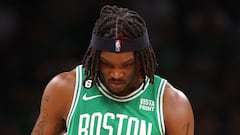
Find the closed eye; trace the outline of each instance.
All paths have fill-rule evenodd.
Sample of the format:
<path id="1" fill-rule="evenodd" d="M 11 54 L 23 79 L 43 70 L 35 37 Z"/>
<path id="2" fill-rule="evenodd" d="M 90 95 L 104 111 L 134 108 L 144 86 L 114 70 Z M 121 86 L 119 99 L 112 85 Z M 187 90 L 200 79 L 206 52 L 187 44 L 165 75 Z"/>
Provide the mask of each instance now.
<path id="1" fill-rule="evenodd" d="M 114 66 L 110 63 L 100 60 L 101 65 L 109 67 L 113 67 Z"/>
<path id="2" fill-rule="evenodd" d="M 125 67 L 129 67 L 134 65 L 134 62 L 129 62 L 122 65 Z"/>

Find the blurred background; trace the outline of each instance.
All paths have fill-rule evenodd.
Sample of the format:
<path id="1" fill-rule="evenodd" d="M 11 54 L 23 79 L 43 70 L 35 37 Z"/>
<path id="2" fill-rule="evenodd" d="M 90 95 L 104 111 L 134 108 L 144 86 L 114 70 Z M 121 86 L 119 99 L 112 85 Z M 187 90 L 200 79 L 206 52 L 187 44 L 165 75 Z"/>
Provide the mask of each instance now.
<path id="1" fill-rule="evenodd" d="M 240 135 L 240 130 L 239 126 L 240 116 L 240 17 L 240 6 L 236 0 L 134 0 L 130 1 L 124 0 L 53 0 L 43 1 L 39 0 L 31 1 L 26 1 L 2 0 L 0 6 L 0 52 L 1 68 L 0 72 L 1 78 L 1 96 L 0 129 L 1 135 L 25 135 L 30 134 L 38 115 L 41 97 L 45 87 L 52 77 L 61 72 L 67 71 L 73 68 L 80 63 L 90 41 L 92 28 L 99 14 L 100 8 L 106 4 L 114 4 L 136 10 L 146 21 L 151 42 L 156 52 L 159 64 L 157 72 L 159 75 L 165 78 L 176 87 L 185 92 L 191 102 L 195 116 L 195 135 Z"/>

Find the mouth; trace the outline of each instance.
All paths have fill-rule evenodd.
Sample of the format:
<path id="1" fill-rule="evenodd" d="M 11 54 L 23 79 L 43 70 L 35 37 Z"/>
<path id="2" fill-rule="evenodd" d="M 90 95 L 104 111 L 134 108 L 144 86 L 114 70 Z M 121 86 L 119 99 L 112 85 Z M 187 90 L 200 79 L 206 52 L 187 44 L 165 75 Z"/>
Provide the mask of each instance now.
<path id="1" fill-rule="evenodd" d="M 122 81 L 110 81 L 109 84 L 109 88 L 110 86 L 111 90 L 116 92 L 121 91 L 122 87 L 123 89 L 124 82 Z"/>
<path id="2" fill-rule="evenodd" d="M 110 81 L 110 83 L 117 85 L 123 84 L 123 81 Z"/>
<path id="3" fill-rule="evenodd" d="M 114 81 L 111 81 L 110 84 L 113 85 L 117 86 L 122 85 L 123 85 L 123 82 L 116 81 L 118 82 Z"/>

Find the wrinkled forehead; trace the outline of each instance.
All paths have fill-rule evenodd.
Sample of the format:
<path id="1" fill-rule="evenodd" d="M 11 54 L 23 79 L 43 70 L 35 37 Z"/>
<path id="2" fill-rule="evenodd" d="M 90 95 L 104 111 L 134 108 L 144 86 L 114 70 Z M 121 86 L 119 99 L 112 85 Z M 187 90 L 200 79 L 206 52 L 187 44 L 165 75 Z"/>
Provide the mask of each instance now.
<path id="1" fill-rule="evenodd" d="M 134 57 L 134 53 L 133 51 L 129 52 L 124 52 L 118 53 L 106 51 L 101 51 L 100 56 L 100 60 L 105 62 L 114 63 L 122 63 L 130 61 L 134 61 L 135 60 Z"/>

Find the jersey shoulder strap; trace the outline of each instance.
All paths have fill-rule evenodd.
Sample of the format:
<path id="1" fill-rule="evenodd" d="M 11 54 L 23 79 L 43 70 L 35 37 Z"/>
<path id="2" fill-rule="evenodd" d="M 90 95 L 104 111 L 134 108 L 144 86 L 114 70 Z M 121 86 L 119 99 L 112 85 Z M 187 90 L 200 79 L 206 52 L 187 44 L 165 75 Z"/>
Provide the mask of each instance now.
<path id="1" fill-rule="evenodd" d="M 83 83 L 81 83 L 83 79 L 83 67 L 82 65 L 78 65 L 76 68 L 76 75 L 75 86 L 73 98 L 69 112 L 67 118 L 66 123 L 67 129 L 70 125 L 70 121 L 71 123 L 72 116 L 76 108 L 78 100 L 79 100 L 80 91 Z"/>
<path id="2" fill-rule="evenodd" d="M 163 98 L 166 82 L 167 84 L 167 80 L 164 79 L 159 76 L 155 75 L 154 78 L 154 83 L 155 81 L 154 86 L 155 84 L 158 89 L 157 92 L 156 106 L 157 108 L 157 116 L 159 128 L 162 134 L 165 135 L 165 125 L 164 121 L 163 108 Z"/>

